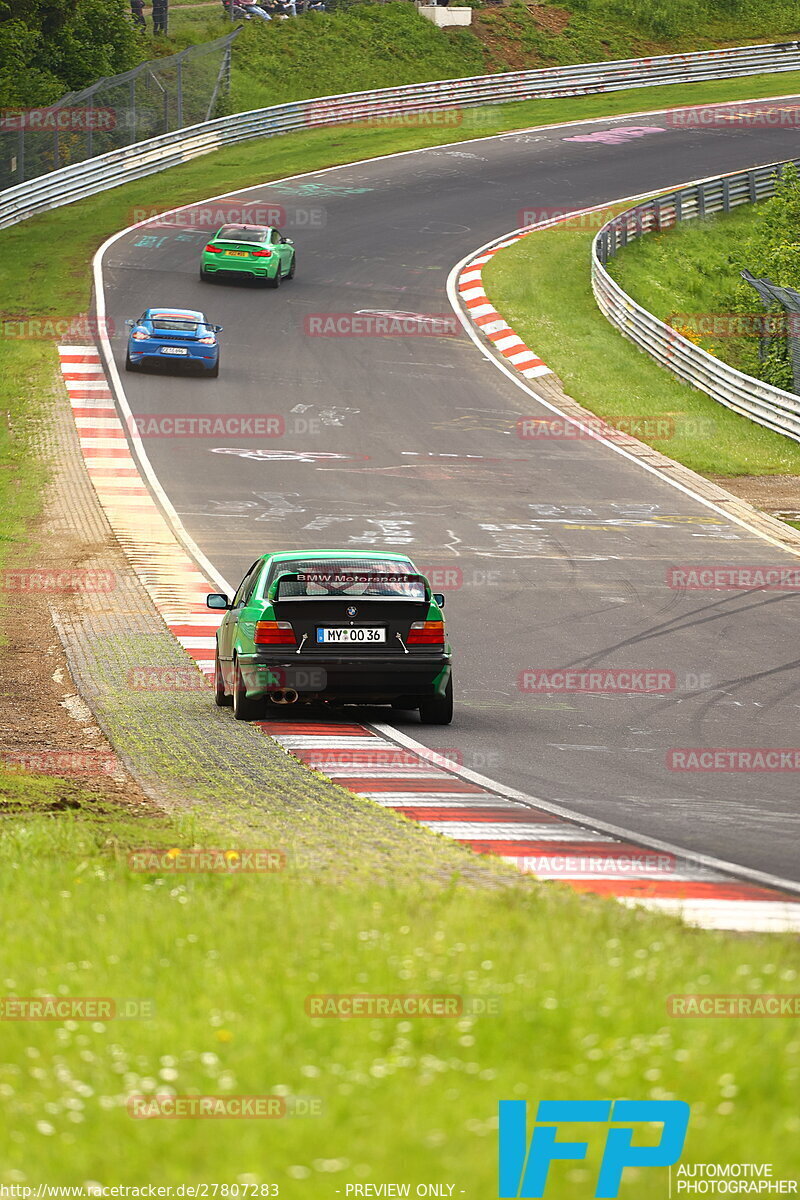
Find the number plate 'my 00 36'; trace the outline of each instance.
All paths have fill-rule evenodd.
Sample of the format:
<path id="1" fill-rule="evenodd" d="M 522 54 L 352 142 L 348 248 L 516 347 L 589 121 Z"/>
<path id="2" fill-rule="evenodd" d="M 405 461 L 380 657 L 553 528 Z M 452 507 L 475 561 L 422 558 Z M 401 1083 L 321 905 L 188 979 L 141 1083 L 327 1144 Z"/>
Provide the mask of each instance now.
<path id="1" fill-rule="evenodd" d="M 386 643 L 386 630 L 382 627 L 317 627 L 316 638 L 317 643 L 359 644 L 364 643 Z"/>

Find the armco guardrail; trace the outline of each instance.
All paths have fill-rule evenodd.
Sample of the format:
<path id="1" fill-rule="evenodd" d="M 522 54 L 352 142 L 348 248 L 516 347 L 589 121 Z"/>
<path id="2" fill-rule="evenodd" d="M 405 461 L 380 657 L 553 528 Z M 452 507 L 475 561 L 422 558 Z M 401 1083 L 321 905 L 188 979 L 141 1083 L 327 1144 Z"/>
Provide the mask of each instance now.
<path id="1" fill-rule="evenodd" d="M 228 116 L 144 141 L 51 173 L 0 192 L 0 229 L 39 213 L 184 162 L 224 146 L 257 137 L 273 136 L 304 128 L 377 119 L 447 109 L 463 109 L 538 98 L 555 97 L 795 70 L 800 69 L 800 42 L 792 42 L 632 60 L 614 61 L 434 82 L 410 86 L 307 100 Z"/>
<path id="2" fill-rule="evenodd" d="M 80 93 L 70 93 L 51 105 L 39 108 L 13 107 L 0 109 L 0 188 L 10 188 L 73 164 L 213 118 L 224 109 L 216 109 L 219 96 L 228 89 L 232 45 L 243 30 L 241 26 L 215 41 L 189 46 L 175 55 L 142 62 L 126 73 L 100 79 Z"/>
<path id="3" fill-rule="evenodd" d="M 776 432 L 800 442 L 800 397 L 740 372 L 701 349 L 636 303 L 609 274 L 604 265 L 628 242 L 647 233 L 669 229 L 681 221 L 704 216 L 770 197 L 774 193 L 776 180 L 785 162 L 705 181 L 637 204 L 606 223 L 594 239 L 592 250 L 592 286 L 598 306 L 611 323 L 639 347 L 680 378 L 732 410 Z"/>

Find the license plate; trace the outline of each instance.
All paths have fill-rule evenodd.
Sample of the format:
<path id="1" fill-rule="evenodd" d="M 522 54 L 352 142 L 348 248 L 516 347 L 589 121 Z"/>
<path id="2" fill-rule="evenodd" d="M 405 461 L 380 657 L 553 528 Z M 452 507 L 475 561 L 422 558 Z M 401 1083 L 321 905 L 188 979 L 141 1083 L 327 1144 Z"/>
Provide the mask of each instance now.
<path id="1" fill-rule="evenodd" d="M 225 251 L 225 256 L 242 257 L 248 257 L 248 252 L 242 251 Z"/>
<path id="2" fill-rule="evenodd" d="M 188 352 L 187 348 L 175 347 L 162 347 L 160 352 L 165 355 L 186 356 Z"/>
<path id="3" fill-rule="evenodd" d="M 386 643 L 386 629 L 379 627 L 317 627 L 317 643 L 334 643 L 339 644 Z"/>

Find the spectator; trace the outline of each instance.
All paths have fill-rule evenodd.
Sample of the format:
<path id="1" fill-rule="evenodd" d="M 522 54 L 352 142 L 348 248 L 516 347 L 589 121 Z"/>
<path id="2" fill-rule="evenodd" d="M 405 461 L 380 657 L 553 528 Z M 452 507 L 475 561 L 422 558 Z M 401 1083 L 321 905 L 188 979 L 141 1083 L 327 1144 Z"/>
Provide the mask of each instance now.
<path id="1" fill-rule="evenodd" d="M 264 20 L 268 21 L 272 19 L 270 15 L 264 8 L 253 0 L 237 0 L 237 4 L 248 14 L 259 17 Z"/>
<path id="2" fill-rule="evenodd" d="M 144 14 L 144 5 L 143 0 L 130 0 L 130 5 L 132 17 L 134 25 L 141 29 L 146 29 L 146 22 Z"/>
<path id="3" fill-rule="evenodd" d="M 168 0 L 153 0 L 152 12 L 153 26 L 153 33 L 167 35 L 168 10 Z"/>
<path id="4" fill-rule="evenodd" d="M 237 0 L 231 5 L 231 0 L 222 0 L 223 7 L 228 17 L 239 20 L 251 20 L 251 14 L 241 7 Z"/>

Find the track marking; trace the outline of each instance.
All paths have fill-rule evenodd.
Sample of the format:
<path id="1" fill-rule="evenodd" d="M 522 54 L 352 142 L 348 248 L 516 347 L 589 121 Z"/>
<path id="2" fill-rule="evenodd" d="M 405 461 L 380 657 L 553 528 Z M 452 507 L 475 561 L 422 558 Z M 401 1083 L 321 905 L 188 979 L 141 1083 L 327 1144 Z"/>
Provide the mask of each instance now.
<path id="1" fill-rule="evenodd" d="M 216 589 L 175 539 L 174 532 L 143 482 L 109 390 L 98 350 L 94 346 L 60 346 L 59 351 L 62 374 L 69 397 L 84 463 L 102 507 L 133 568 L 168 627 L 200 669 L 207 674 L 213 673 L 215 634 L 221 617 L 205 607 L 205 595 Z M 89 376 L 97 380 L 95 392 L 87 393 L 84 378 Z"/>
<path id="2" fill-rule="evenodd" d="M 576 845 L 576 830 L 582 843 L 597 847 L 599 833 L 620 847 L 631 845 L 674 853 L 681 859 L 681 869 L 668 880 L 651 874 L 564 879 L 578 890 L 618 896 L 626 903 L 644 904 L 682 915 L 688 922 L 713 928 L 800 930 L 800 903 L 787 899 L 785 892 L 800 892 L 800 885 L 638 836 L 604 823 L 586 819 L 559 806 L 524 795 L 449 762 L 446 768 L 451 790 L 431 789 L 421 767 L 435 760 L 441 766 L 441 757 L 393 727 L 280 721 L 282 733 L 276 734 L 277 723 L 260 722 L 262 729 L 278 739 L 288 752 L 401 745 L 417 754 L 421 765 L 418 789 L 407 789 L 407 774 L 370 777 L 360 771 L 349 779 L 355 791 L 379 803 L 450 830 L 476 829 L 475 809 L 503 810 L 503 821 L 493 823 L 501 838 L 471 837 L 462 840 L 481 852 L 495 853 L 524 869 L 524 861 L 538 851 L 531 848 L 556 844 L 540 832 L 543 827 L 551 831 L 556 820 L 562 825 L 562 844 Z M 153 222 L 144 220 L 113 235 L 97 251 L 93 264 L 100 340 L 107 372 L 132 448 L 97 446 L 97 438 L 85 432 L 81 439 L 86 463 L 108 516 L 128 555 L 147 555 L 148 571 L 140 563 L 136 569 L 168 624 L 187 625 L 200 615 L 209 620 L 209 614 L 198 602 L 212 579 L 215 588 L 230 593 L 232 589 L 188 534 L 152 468 L 135 425 L 104 324 L 106 309 L 102 261 L 107 250 L 128 232 Z M 524 362 L 524 370 L 549 369 L 521 342 L 513 342 L 499 313 L 482 326 L 485 336 L 498 332 L 505 364 L 483 346 L 458 305 L 454 281 L 479 250 L 457 264 L 446 283 L 450 301 L 472 340 L 492 362 L 540 404 L 580 427 L 581 422 L 561 412 L 532 389 L 517 368 Z M 67 380 L 73 407 L 108 410 L 111 392 L 98 370 L 74 370 L 75 362 L 94 367 L 96 350 L 85 347 L 61 347 L 64 365 L 76 378 Z M 154 514 L 174 542 L 163 550 L 168 574 L 163 574 L 164 562 L 151 563 L 154 523 L 148 523 L 138 506 L 120 504 L 126 489 L 105 487 L 110 482 L 131 481 L 131 496 L 141 496 L 135 481 L 143 474 L 148 484 Z M 237 189 L 210 199 L 179 206 L 152 220 L 215 200 L 257 191 L 286 182 L 415 154 L 435 153 L 448 148 L 442 145 L 369 158 Z M 673 110 L 663 109 L 538 126 L 474 139 L 469 144 L 578 126 L 607 125 L 636 116 L 650 117 Z M 673 487 L 773 544 L 780 543 L 674 480 L 666 479 Z M 662 479 L 662 474 L 588 428 L 587 434 Z M 485 260 L 524 233 L 518 230 L 483 247 Z M 532 808 L 527 847 L 516 836 Z M 469 820 L 448 822 L 446 815 L 462 807 Z M 189 652 L 207 670 L 209 660 L 196 645 Z M 708 870 L 726 874 L 725 882 L 708 883 Z M 726 108 L 754 101 L 719 102 L 707 107 Z M 649 192 L 614 200 L 618 203 L 643 199 Z M 473 311 L 484 306 L 481 297 L 475 293 Z M 520 817 L 508 831 L 510 810 Z M 491 316 L 489 302 L 477 316 Z M 761 102 L 789 97 L 759 98 Z M 463 781 L 476 785 L 465 789 Z"/>
<path id="3" fill-rule="evenodd" d="M 495 855 L 524 873 L 563 883 L 583 892 L 590 892 L 681 916 L 690 924 L 711 928 L 800 932 L 800 904 L 780 889 L 782 881 L 748 871 L 747 881 L 725 870 L 725 865 L 658 843 L 649 844 L 625 831 L 578 818 L 561 807 L 526 796 L 457 765 L 390 726 L 347 726 L 348 734 L 342 737 L 338 724 L 307 723 L 278 718 L 254 723 L 307 766 L 321 771 L 351 791 L 421 824 L 431 832 L 453 839 L 479 853 Z"/>

